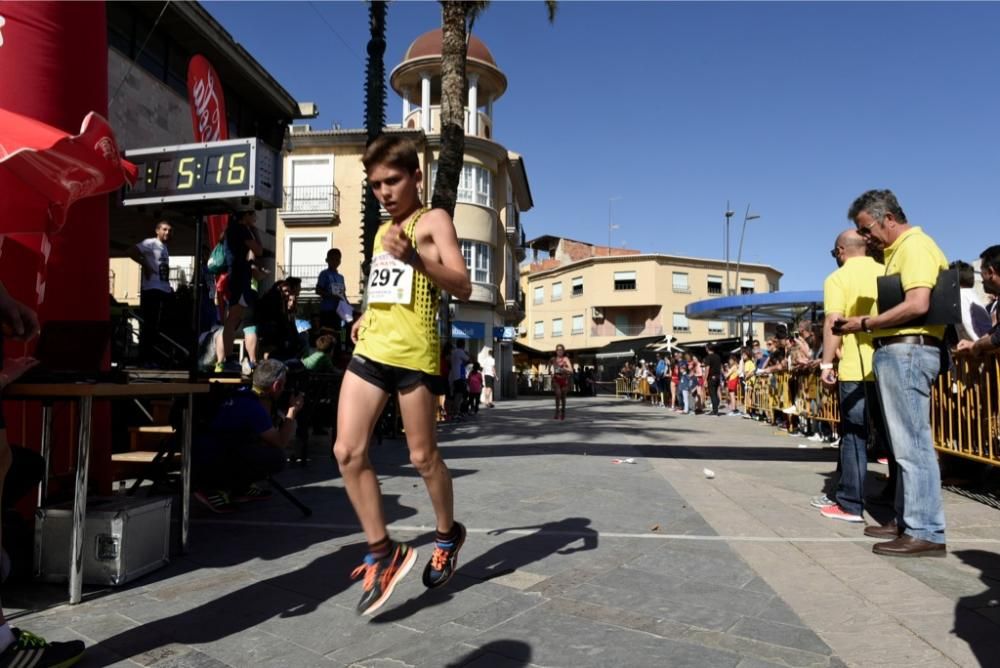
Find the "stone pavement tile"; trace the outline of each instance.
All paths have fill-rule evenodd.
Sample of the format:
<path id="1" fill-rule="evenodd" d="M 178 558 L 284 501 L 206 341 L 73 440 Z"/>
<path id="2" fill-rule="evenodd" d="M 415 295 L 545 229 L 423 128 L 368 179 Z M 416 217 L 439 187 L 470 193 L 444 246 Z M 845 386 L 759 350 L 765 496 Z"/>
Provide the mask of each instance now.
<path id="1" fill-rule="evenodd" d="M 870 625 L 865 632 L 852 631 L 848 632 L 827 631 L 820 635 L 831 647 L 836 648 L 838 656 L 849 665 L 866 667 L 871 666 L 905 668 L 911 666 L 925 666 L 929 668 L 939 668 L 953 664 L 939 651 L 916 636 L 900 625 L 893 623 Z"/>
<path id="2" fill-rule="evenodd" d="M 99 646 L 92 646 L 88 645 L 83 656 L 75 666 L 79 668 L 139 668 L 142 664 L 136 662 L 128 659 L 124 659 L 109 650 Z"/>
<path id="3" fill-rule="evenodd" d="M 825 667 L 831 664 L 828 648 L 819 654 L 734 635 L 717 630 L 709 630 L 699 625 L 686 623 L 639 611 L 557 597 L 545 604 L 542 609 L 606 624 L 649 633 L 669 639 L 736 653 L 740 656 L 753 656 L 777 661 L 786 666 Z"/>
<path id="4" fill-rule="evenodd" d="M 518 593 L 510 594 L 501 599 L 494 599 L 470 614 L 466 614 L 454 619 L 455 623 L 477 630 L 483 631 L 505 622 L 543 603 L 544 599 L 540 594 Z"/>
<path id="5" fill-rule="evenodd" d="M 812 631 L 800 625 L 793 625 L 766 620 L 744 617 L 726 632 L 727 633 L 768 643 L 802 650 L 819 654 L 831 654 L 830 650 L 822 640 Z"/>
<path id="6" fill-rule="evenodd" d="M 755 578 L 754 572 L 734 553 L 711 552 L 704 550 L 678 550 L 670 546 L 641 554 L 627 563 L 630 568 L 653 573 L 661 573 L 680 578 L 709 582 L 742 588 Z"/>
<path id="7" fill-rule="evenodd" d="M 428 632 L 413 636 L 403 642 L 380 650 L 374 655 L 355 661 L 350 665 L 362 667 L 386 665 L 439 667 L 445 664 L 449 659 L 467 654 L 468 649 L 458 646 L 475 635 L 475 630 L 450 622 L 439 626 Z M 388 665 L 387 661 L 396 662 Z"/>
<path id="8" fill-rule="evenodd" d="M 798 626 L 803 626 L 803 622 L 787 604 L 780 598 L 775 596 L 757 616 L 758 618 L 769 621 Z"/>
<path id="9" fill-rule="evenodd" d="M 152 664 L 145 664 L 151 668 L 231 668 L 233 664 L 226 663 L 207 654 L 197 651 L 193 651 L 179 656 L 171 656 L 163 659 Z"/>
<path id="10" fill-rule="evenodd" d="M 593 667 L 619 666 L 661 668 L 665 665 L 699 667 L 710 666 L 717 667 L 736 666 L 740 657 L 733 653 L 707 648 L 696 644 L 677 641 L 558 613 L 541 606 L 475 637 L 477 642 L 493 642 L 512 640 L 527 644 L 531 649 L 533 662 L 543 666 L 560 667 Z"/>
<path id="11" fill-rule="evenodd" d="M 340 641 L 338 649 L 326 655 L 329 660 L 341 665 L 349 665 L 366 658 L 378 656 L 386 649 L 405 645 L 418 639 L 422 634 L 415 630 L 404 627 L 398 624 L 372 624 L 368 618 L 357 618 L 353 624 L 329 631 L 335 633 Z"/>
<path id="12" fill-rule="evenodd" d="M 237 667 L 256 665 L 264 665 L 308 668 L 314 666 L 324 666 L 329 667 L 337 665 L 325 657 L 286 640 L 274 634 L 255 628 L 250 628 L 240 632 L 217 637 L 207 642 L 191 643 L 195 649 L 214 658 L 226 665 Z"/>
<path id="13" fill-rule="evenodd" d="M 1000 638 L 995 625 L 973 612 L 963 610 L 958 613 L 938 614 L 911 614 L 900 620 L 909 630 L 953 661 L 962 666 L 976 666 L 1000 663 Z"/>
<path id="14" fill-rule="evenodd" d="M 645 615 L 707 629 L 722 630 L 728 629 L 739 620 L 740 614 L 726 608 L 700 604 L 696 602 L 686 605 L 667 597 L 671 594 L 665 588 L 654 585 L 630 589 L 605 587 L 593 584 L 585 584 L 560 594 L 563 598 L 598 605 L 608 605 L 616 608 L 635 611 Z"/>

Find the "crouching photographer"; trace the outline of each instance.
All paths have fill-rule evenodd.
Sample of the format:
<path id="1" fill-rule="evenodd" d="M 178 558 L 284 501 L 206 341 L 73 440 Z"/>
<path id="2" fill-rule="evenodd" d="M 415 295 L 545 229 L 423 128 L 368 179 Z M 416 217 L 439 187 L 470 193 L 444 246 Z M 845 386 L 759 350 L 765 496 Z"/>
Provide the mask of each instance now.
<path id="1" fill-rule="evenodd" d="M 271 491 L 257 483 L 284 469 L 287 449 L 295 436 L 297 417 L 304 404 L 304 394 L 296 393 L 287 396 L 287 407 L 275 412 L 275 401 L 285 393 L 288 371 L 284 363 L 271 359 L 261 361 L 254 370 L 251 387 L 242 387 L 235 391 L 218 406 L 207 430 L 199 435 L 194 444 L 192 462 L 195 479 L 195 498 L 213 512 L 220 513 L 232 512 L 238 503 L 269 498 Z"/>

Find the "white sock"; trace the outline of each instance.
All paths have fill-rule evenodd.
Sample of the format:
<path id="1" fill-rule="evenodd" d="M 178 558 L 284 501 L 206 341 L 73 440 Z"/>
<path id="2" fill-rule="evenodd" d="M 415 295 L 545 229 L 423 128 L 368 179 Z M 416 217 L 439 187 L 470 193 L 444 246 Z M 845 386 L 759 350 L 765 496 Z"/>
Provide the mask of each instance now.
<path id="1" fill-rule="evenodd" d="M 4 651 L 15 642 L 15 638 L 8 623 L 4 622 L 0 627 L 0 652 Z"/>

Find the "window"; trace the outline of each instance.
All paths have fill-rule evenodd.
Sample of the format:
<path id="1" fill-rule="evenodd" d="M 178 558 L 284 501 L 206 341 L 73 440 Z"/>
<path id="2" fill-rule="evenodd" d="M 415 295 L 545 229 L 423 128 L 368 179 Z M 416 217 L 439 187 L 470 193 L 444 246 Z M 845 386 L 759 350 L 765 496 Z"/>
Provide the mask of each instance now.
<path id="1" fill-rule="evenodd" d="M 584 329 L 584 315 L 573 315 L 572 318 L 572 328 L 571 333 L 575 335 L 583 333 Z"/>
<path id="2" fill-rule="evenodd" d="M 719 295 L 723 294 L 723 276 L 709 275 L 707 281 L 707 290 L 709 295 Z"/>
<path id="3" fill-rule="evenodd" d="M 493 188 L 492 173 L 484 167 L 466 162 L 463 166 L 457 191 L 457 201 L 477 204 L 485 206 L 492 206 L 493 196 Z M 438 161 L 431 163 L 431 190 L 433 190 L 437 175 Z"/>
<path id="4" fill-rule="evenodd" d="M 742 295 L 755 294 L 755 284 L 754 279 L 744 279 L 740 279 L 740 290 Z"/>
<path id="5" fill-rule="evenodd" d="M 542 304 L 544 300 L 544 286 L 536 286 L 534 289 L 534 297 L 533 302 L 535 305 Z"/>
<path id="6" fill-rule="evenodd" d="M 708 321 L 708 334 L 723 334 L 725 331 L 725 323 L 721 321 Z"/>
<path id="7" fill-rule="evenodd" d="M 571 292 L 572 297 L 578 297 L 583 295 L 583 277 L 577 277 L 573 278 L 571 284 L 572 294 Z"/>
<path id="8" fill-rule="evenodd" d="M 557 282 L 552 284 L 551 293 L 551 301 L 558 301 L 562 299 L 562 282 Z"/>
<path id="9" fill-rule="evenodd" d="M 326 212 L 334 211 L 333 161 L 332 157 L 317 157 L 313 158 L 294 158 L 290 159 L 291 175 L 290 183 L 285 192 L 284 211 L 291 213 Z"/>
<path id="10" fill-rule="evenodd" d="M 672 272 L 672 281 L 673 291 L 676 292 L 689 293 L 690 289 L 688 279 L 688 274 L 683 272 Z"/>
<path id="11" fill-rule="evenodd" d="M 557 318 L 552 320 L 552 337 L 561 337 L 563 334 L 563 322 L 562 318 Z"/>
<path id="12" fill-rule="evenodd" d="M 491 283 L 491 256 L 492 248 L 486 243 L 461 240 L 460 244 L 463 256 L 472 281 L 476 283 Z"/>
<path id="13" fill-rule="evenodd" d="M 689 322 L 685 314 L 681 313 L 673 313 L 673 332 L 689 332 L 690 330 Z"/>
<path id="14" fill-rule="evenodd" d="M 614 290 L 636 290 L 636 271 L 624 271 L 622 272 L 614 272 Z"/>
<path id="15" fill-rule="evenodd" d="M 544 337 L 544 321 L 535 321 L 534 326 L 534 338 L 538 339 Z"/>

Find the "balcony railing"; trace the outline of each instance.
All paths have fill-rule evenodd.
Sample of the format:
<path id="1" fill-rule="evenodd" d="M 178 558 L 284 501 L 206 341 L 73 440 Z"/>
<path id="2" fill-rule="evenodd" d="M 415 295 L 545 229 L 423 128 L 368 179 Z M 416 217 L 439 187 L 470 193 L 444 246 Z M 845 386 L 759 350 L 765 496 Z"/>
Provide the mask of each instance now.
<path id="1" fill-rule="evenodd" d="M 296 277 L 301 279 L 301 296 L 308 297 L 313 296 L 319 274 L 324 270 L 328 268 L 326 264 L 294 264 L 290 265 L 278 265 L 277 279 L 284 279 L 290 277 Z"/>
<path id="2" fill-rule="evenodd" d="M 329 218 L 333 219 L 339 216 L 340 193 L 338 187 L 331 185 L 322 186 L 294 186 L 284 188 L 283 217 Z"/>
<path id="3" fill-rule="evenodd" d="M 649 336 L 663 335 L 663 327 L 660 325 L 628 325 L 616 326 L 612 324 L 606 323 L 601 325 L 592 325 L 591 330 L 591 336 L 608 337 Z"/>

